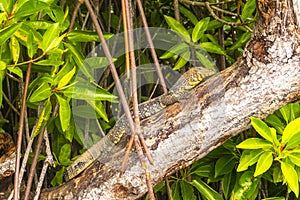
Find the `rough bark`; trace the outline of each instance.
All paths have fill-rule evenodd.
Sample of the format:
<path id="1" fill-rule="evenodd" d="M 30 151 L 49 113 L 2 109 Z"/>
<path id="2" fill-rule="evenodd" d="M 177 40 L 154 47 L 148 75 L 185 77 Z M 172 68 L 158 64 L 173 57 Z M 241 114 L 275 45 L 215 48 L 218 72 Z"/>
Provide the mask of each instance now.
<path id="1" fill-rule="evenodd" d="M 142 125 L 147 143 L 151 149 L 155 164 L 149 167 L 153 184 L 157 183 L 165 176 L 185 166 L 189 165 L 223 143 L 229 138 L 248 128 L 250 124 L 249 116 L 255 116 L 262 119 L 284 105 L 300 98 L 300 30 L 299 26 L 300 18 L 300 2 L 296 0 L 258 0 L 258 17 L 252 39 L 247 46 L 242 57 L 231 67 L 215 75 L 187 94 L 185 98 L 143 121 Z M 136 199 L 142 196 L 147 191 L 144 172 L 136 156 L 132 152 L 126 171 L 120 179 L 118 176 L 119 162 L 115 162 L 121 159 L 122 155 L 117 153 L 112 155 L 114 159 L 108 160 L 105 165 L 101 162 L 96 162 L 87 170 L 76 178 L 59 187 L 42 192 L 41 199 Z M 123 152 L 122 145 L 118 151 L 113 152 Z"/>

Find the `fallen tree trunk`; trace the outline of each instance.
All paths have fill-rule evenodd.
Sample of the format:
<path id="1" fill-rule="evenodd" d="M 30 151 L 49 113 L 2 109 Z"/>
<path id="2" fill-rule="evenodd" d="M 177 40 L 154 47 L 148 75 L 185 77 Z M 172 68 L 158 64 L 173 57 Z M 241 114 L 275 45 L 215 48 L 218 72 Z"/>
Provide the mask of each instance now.
<path id="1" fill-rule="evenodd" d="M 300 30 L 299 26 L 300 18 L 300 4 L 297 0 L 273 1 L 258 1 L 258 16 L 252 40 L 248 43 L 243 56 L 231 67 L 215 75 L 191 91 L 181 100 L 158 113 L 144 120 L 142 126 L 148 146 L 154 159 L 154 166 L 149 165 L 153 185 L 167 175 L 194 162 L 224 142 L 229 138 L 250 127 L 250 116 L 264 118 L 286 104 L 300 98 Z M 132 153 L 126 170 L 122 177 L 118 177 L 119 162 L 122 156 L 119 152 L 125 151 L 121 148 L 103 165 L 103 161 L 95 162 L 92 166 L 79 176 L 63 185 L 43 192 L 40 199 L 137 199 L 147 192 L 144 172 L 136 155 Z"/>

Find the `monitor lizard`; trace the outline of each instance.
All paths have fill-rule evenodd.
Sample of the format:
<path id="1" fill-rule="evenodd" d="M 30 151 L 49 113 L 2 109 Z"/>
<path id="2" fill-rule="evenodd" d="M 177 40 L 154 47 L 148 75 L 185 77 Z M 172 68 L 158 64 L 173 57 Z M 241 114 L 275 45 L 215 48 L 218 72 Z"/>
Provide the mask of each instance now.
<path id="1" fill-rule="evenodd" d="M 167 93 L 143 103 L 139 104 L 139 115 L 141 120 L 145 119 L 158 112 L 165 108 L 167 106 L 176 103 L 180 97 L 203 81 L 206 78 L 216 73 L 215 71 L 200 67 L 193 67 L 183 74 L 171 88 Z M 128 124 L 126 116 L 122 115 L 115 125 L 104 138 L 103 138 L 86 151 L 65 170 L 64 175 L 64 179 L 67 181 L 75 177 L 84 170 L 90 165 L 98 158 L 102 155 L 110 150 L 114 145 L 118 144 L 123 136 L 129 134 Z"/>

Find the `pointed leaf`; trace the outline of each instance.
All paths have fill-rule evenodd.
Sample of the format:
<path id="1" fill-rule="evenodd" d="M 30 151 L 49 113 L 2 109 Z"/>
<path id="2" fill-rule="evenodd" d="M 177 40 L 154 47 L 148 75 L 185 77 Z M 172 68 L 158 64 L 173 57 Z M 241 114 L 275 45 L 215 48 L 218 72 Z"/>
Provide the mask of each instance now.
<path id="1" fill-rule="evenodd" d="M 73 77 L 76 71 L 76 67 L 73 68 L 73 69 L 66 74 L 62 78 L 59 82 L 57 88 L 61 88 L 67 85 Z"/>
<path id="2" fill-rule="evenodd" d="M 235 157 L 232 155 L 226 155 L 228 156 L 223 156 L 218 159 L 215 166 L 215 177 L 226 174 L 232 171 L 236 163 Z"/>
<path id="3" fill-rule="evenodd" d="M 223 49 L 221 46 L 212 42 L 202 42 L 204 43 L 200 43 L 200 46 L 206 51 L 210 53 L 220 54 L 222 55 L 226 55 L 226 51 L 224 50 Z"/>
<path id="4" fill-rule="evenodd" d="M 19 22 L 19 23 L 11 25 L 11 26 L 5 28 L 0 30 L 0 36 L 1 34 L 0 41 L 0 46 L 5 42 L 11 37 L 12 37 L 17 30 L 22 26 L 22 22 Z"/>
<path id="5" fill-rule="evenodd" d="M 296 153 L 292 152 L 288 157 L 293 163 L 294 164 L 300 167 L 300 153 Z"/>
<path id="6" fill-rule="evenodd" d="M 272 135 L 270 128 L 261 120 L 251 116 L 250 119 L 251 119 L 251 123 L 254 128 L 262 137 L 271 142 L 273 142 Z"/>
<path id="7" fill-rule="evenodd" d="M 59 160 L 60 162 L 63 166 L 67 166 L 71 164 L 72 163 L 70 159 L 71 153 L 71 145 L 67 143 L 68 144 L 65 144 L 61 147 L 59 156 Z"/>
<path id="8" fill-rule="evenodd" d="M 176 70 L 177 70 L 183 67 L 190 59 L 190 51 L 187 51 L 183 53 L 180 55 L 180 57 L 176 63 L 173 69 Z"/>
<path id="9" fill-rule="evenodd" d="M 34 91 L 29 99 L 30 102 L 36 102 L 41 101 L 45 99 L 46 99 L 52 95 L 51 88 L 48 83 L 43 83 Z"/>
<path id="10" fill-rule="evenodd" d="M 209 59 L 210 58 L 208 58 L 203 54 L 199 52 L 196 52 L 196 55 L 199 60 L 203 65 L 204 67 L 211 70 L 216 71 L 215 66 Z"/>
<path id="11" fill-rule="evenodd" d="M 282 136 L 282 143 L 285 144 L 286 144 L 286 149 L 290 149 L 295 147 L 299 145 L 300 141 L 300 136 L 299 138 L 300 130 L 300 118 L 297 118 L 288 124 L 284 130 Z"/>
<path id="12" fill-rule="evenodd" d="M 60 96 L 61 95 L 56 94 L 57 99 L 59 103 L 59 116 L 61 124 L 62 131 L 65 132 L 69 127 L 71 116 L 71 111 L 69 101 Z"/>
<path id="13" fill-rule="evenodd" d="M 238 145 L 236 146 L 237 148 L 246 149 L 258 149 L 262 148 L 267 149 L 272 149 L 272 144 L 269 142 L 265 140 L 258 138 L 250 138 L 242 142 Z"/>
<path id="14" fill-rule="evenodd" d="M 209 186 L 202 181 L 200 180 L 193 180 L 192 185 L 197 188 L 198 191 L 208 200 L 223 200 L 222 196 L 217 192 L 214 190 Z"/>
<path id="15" fill-rule="evenodd" d="M 206 18 L 201 19 L 196 25 L 193 30 L 192 35 L 192 41 L 195 42 L 196 42 L 203 37 L 205 31 L 207 30 L 210 19 L 210 17 L 206 17 Z"/>
<path id="16" fill-rule="evenodd" d="M 45 52 L 49 51 L 51 48 L 52 44 L 59 36 L 59 23 L 55 23 L 51 25 L 49 29 L 44 33 L 43 37 L 42 46 L 42 50 Z"/>
<path id="17" fill-rule="evenodd" d="M 185 43 L 180 43 L 176 45 L 171 48 L 161 56 L 160 55 L 160 59 L 167 59 L 172 57 L 176 55 L 180 55 L 181 53 L 189 51 L 189 46 Z"/>
<path id="18" fill-rule="evenodd" d="M 16 63 L 18 62 L 20 53 L 20 46 L 18 41 L 16 37 L 14 36 L 13 35 L 10 39 L 11 55 L 12 53 L 13 62 Z"/>
<path id="19" fill-rule="evenodd" d="M 239 162 L 240 162 L 237 169 L 237 172 L 239 172 L 247 170 L 249 166 L 251 166 L 257 162 L 260 156 L 264 151 L 260 149 L 256 149 L 258 150 L 244 150 L 241 157 Z"/>
<path id="20" fill-rule="evenodd" d="M 194 193 L 194 191 L 193 186 L 184 181 L 180 181 L 180 186 L 182 197 L 183 200 L 195 200 L 197 199 Z"/>
<path id="21" fill-rule="evenodd" d="M 298 198 L 299 193 L 299 189 L 298 176 L 295 170 L 290 164 L 283 162 L 281 162 L 281 169 L 284 177 L 287 183 L 290 188 L 294 193 L 297 198 Z"/>
<path id="22" fill-rule="evenodd" d="M 168 16 L 164 15 L 166 21 L 172 30 L 176 32 L 184 41 L 189 43 L 191 38 L 190 37 L 190 36 L 187 30 L 185 29 L 183 25 L 173 18 Z"/>
<path id="23" fill-rule="evenodd" d="M 271 166 L 273 162 L 273 157 L 272 152 L 268 151 L 266 152 L 264 152 L 259 158 L 257 163 L 256 168 L 254 175 L 254 177 L 256 177 L 262 174 L 268 170 Z"/>
<path id="24" fill-rule="evenodd" d="M 40 132 L 46 124 L 49 119 L 51 112 L 52 105 L 51 104 L 50 97 L 46 102 L 45 100 L 44 106 L 42 111 L 34 128 L 34 130 L 31 137 L 32 137 L 32 139 L 36 137 Z"/>

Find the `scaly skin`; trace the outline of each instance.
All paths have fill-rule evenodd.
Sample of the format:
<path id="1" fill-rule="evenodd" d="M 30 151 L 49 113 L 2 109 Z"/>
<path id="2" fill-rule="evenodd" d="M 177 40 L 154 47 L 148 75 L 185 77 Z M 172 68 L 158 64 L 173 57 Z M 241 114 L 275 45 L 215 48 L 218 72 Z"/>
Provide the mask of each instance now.
<path id="1" fill-rule="evenodd" d="M 184 93 L 193 88 L 203 81 L 207 77 L 211 76 L 216 72 L 203 68 L 198 67 L 196 68 L 192 68 L 182 75 L 170 90 L 165 94 L 153 99 L 143 103 L 139 104 L 139 109 L 140 119 L 142 120 L 151 116 L 160 111 L 167 106 L 175 103 Z M 109 152 L 111 148 L 118 144 L 123 136 L 127 134 L 128 129 L 129 131 L 127 118 L 124 114 L 116 123 L 116 125 L 111 129 L 107 135 L 85 152 L 67 168 L 64 174 L 65 181 L 72 179 L 84 170 L 98 158 L 104 155 Z"/>

